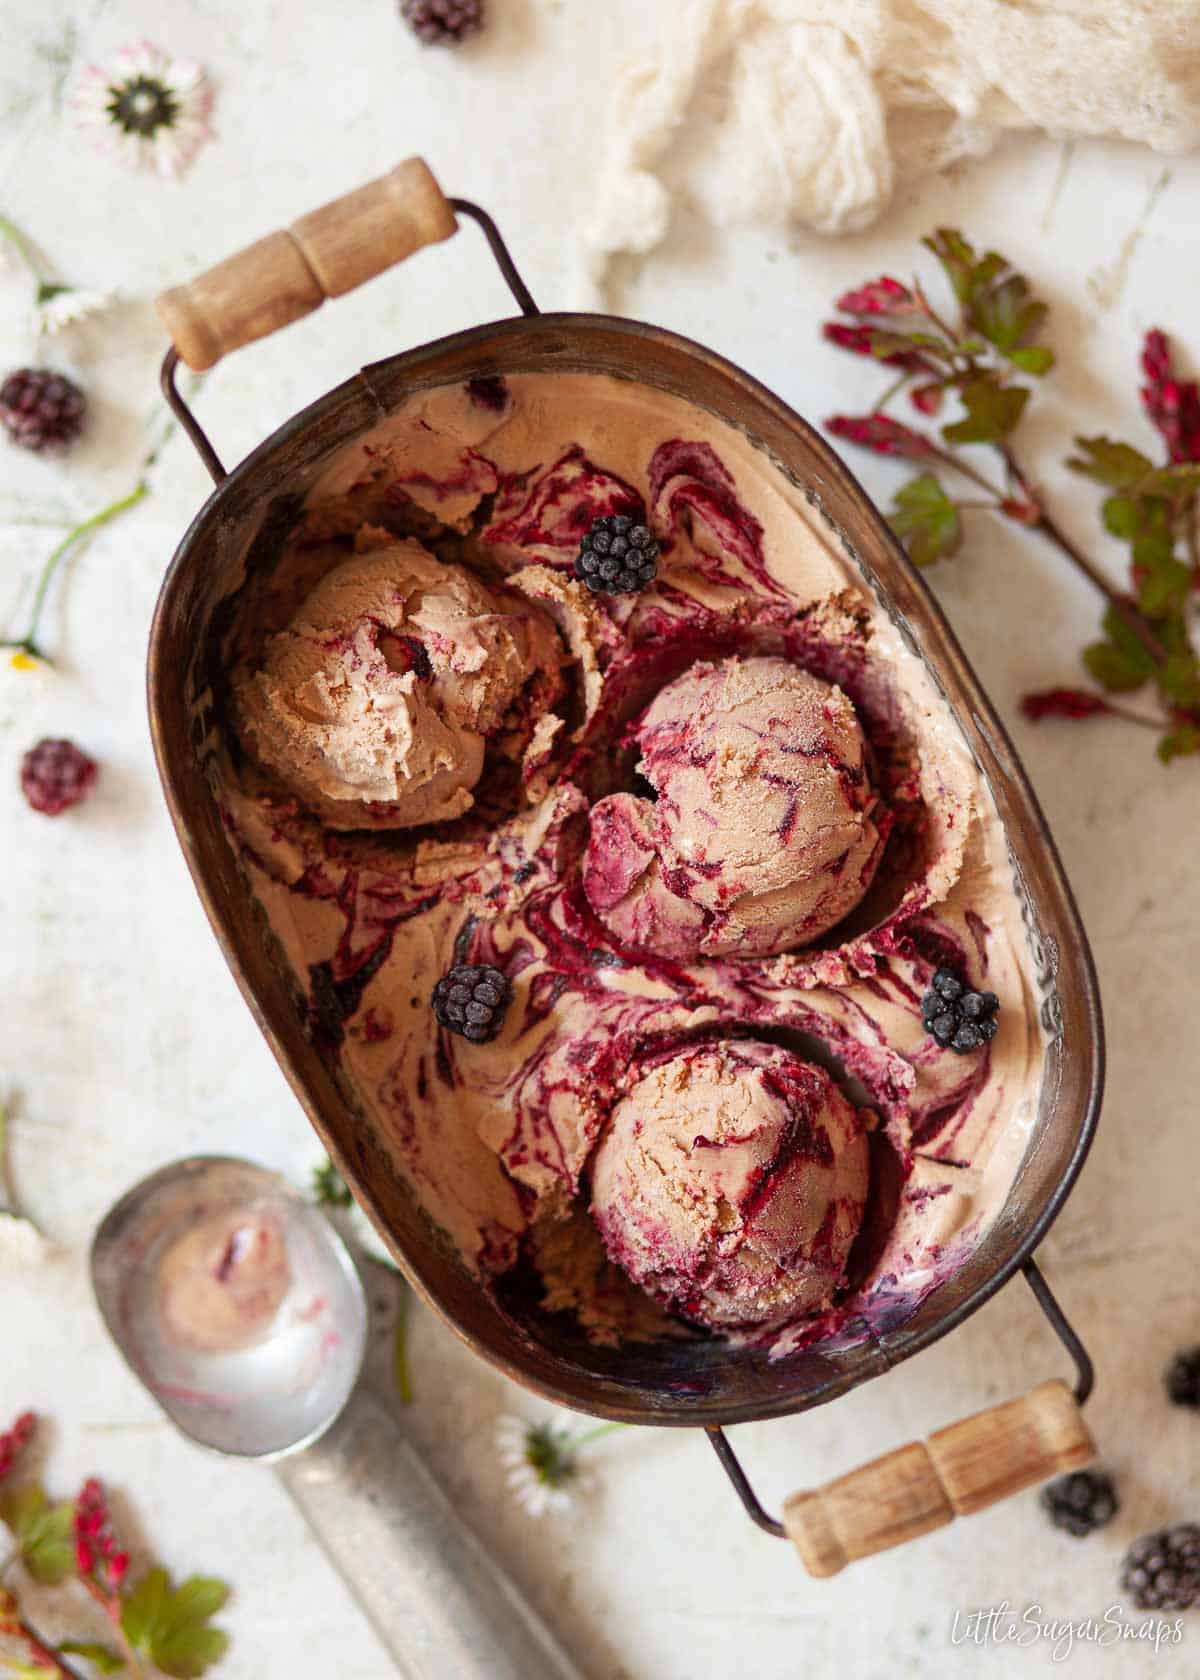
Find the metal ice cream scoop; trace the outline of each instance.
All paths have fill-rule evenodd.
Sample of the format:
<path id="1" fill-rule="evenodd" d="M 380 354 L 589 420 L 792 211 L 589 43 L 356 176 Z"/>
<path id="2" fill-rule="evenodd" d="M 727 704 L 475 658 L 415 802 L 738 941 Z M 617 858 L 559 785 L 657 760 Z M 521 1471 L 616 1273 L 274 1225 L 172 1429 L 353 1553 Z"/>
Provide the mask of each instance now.
<path id="1" fill-rule="evenodd" d="M 399 1427 L 390 1360 L 369 1357 L 370 1346 L 387 1347 L 403 1284 L 387 1267 L 372 1265 L 370 1303 L 355 1262 L 331 1223 L 277 1174 L 233 1157 L 193 1157 L 167 1166 L 133 1187 L 106 1215 L 93 1238 L 91 1277 L 103 1320 L 131 1369 L 185 1436 L 220 1453 L 269 1461 L 407 1680 L 583 1680 L 579 1672 L 454 1509 Z"/>

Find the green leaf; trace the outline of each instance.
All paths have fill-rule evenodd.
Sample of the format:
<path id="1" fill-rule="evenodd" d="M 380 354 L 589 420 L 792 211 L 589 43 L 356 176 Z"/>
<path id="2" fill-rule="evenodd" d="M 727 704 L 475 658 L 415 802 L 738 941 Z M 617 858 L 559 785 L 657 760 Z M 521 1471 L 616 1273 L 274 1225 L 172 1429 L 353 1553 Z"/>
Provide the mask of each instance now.
<path id="1" fill-rule="evenodd" d="M 65 1655 L 76 1655 L 86 1658 L 101 1674 L 108 1675 L 119 1673 L 125 1666 L 124 1659 L 109 1647 L 99 1642 L 65 1640 L 56 1648 L 59 1653 Z"/>
<path id="2" fill-rule="evenodd" d="M 1138 604 L 1143 613 L 1153 617 L 1172 609 L 1179 609 L 1186 600 L 1191 584 L 1191 572 L 1189 567 L 1173 558 L 1169 553 L 1167 559 L 1153 567 L 1139 589 Z M 1136 558 L 1137 549 L 1156 539 L 1144 538 L 1134 545 Z"/>
<path id="3" fill-rule="evenodd" d="M 1181 707 L 1190 708 L 1200 705 L 1200 670 L 1195 653 L 1190 648 L 1171 653 L 1159 671 L 1158 681 L 1160 689 L 1172 701 Z"/>
<path id="4" fill-rule="evenodd" d="M 322 1165 L 313 1169 L 312 1176 L 312 1195 L 315 1202 L 323 1206 L 348 1207 L 352 1205 L 352 1194 L 331 1161 L 327 1159 Z"/>
<path id="5" fill-rule="evenodd" d="M 914 563 L 923 568 L 958 550 L 962 536 L 961 519 L 957 508 L 933 474 L 924 473 L 912 480 L 896 493 L 894 509 L 888 519 L 892 529 L 905 545 Z"/>
<path id="6" fill-rule="evenodd" d="M 1131 666 L 1141 671 L 1143 675 L 1151 675 L 1155 669 L 1155 659 L 1136 632 L 1129 627 L 1113 607 L 1109 607 L 1103 616 L 1102 626 L 1106 635 Z"/>
<path id="7" fill-rule="evenodd" d="M 123 1602 L 121 1618 L 122 1629 L 132 1645 L 139 1650 L 147 1649 L 152 1630 L 157 1624 L 170 1595 L 170 1579 L 167 1571 L 161 1568 L 153 1568 L 128 1593 Z"/>
<path id="8" fill-rule="evenodd" d="M 121 1627 L 134 1649 L 147 1654 L 162 1673 L 183 1680 L 193 1680 L 224 1655 L 229 1642 L 226 1634 L 208 1624 L 229 1598 L 226 1584 L 211 1577 L 192 1576 L 174 1590 L 165 1569 L 152 1569 L 135 1587 L 124 1601 Z"/>
<path id="9" fill-rule="evenodd" d="M 965 304 L 971 296 L 972 277 L 976 266 L 976 255 L 974 249 L 956 229 L 940 228 L 931 235 L 924 238 L 921 243 L 937 257 L 960 303 Z"/>
<path id="10" fill-rule="evenodd" d="M 1084 648 L 1082 656 L 1083 664 L 1091 676 L 1108 692 L 1131 692 L 1141 687 L 1147 679 L 1147 674 L 1136 670 L 1112 644 L 1098 641 Z"/>
<path id="11" fill-rule="evenodd" d="M 1200 753 L 1200 727 L 1188 724 L 1164 735 L 1159 741 L 1156 749 L 1158 757 L 1165 763 L 1170 763 L 1174 758 Z"/>
<path id="12" fill-rule="evenodd" d="M 1003 386 L 991 375 L 975 379 L 960 393 L 968 417 L 942 427 L 942 434 L 948 443 L 994 443 L 1008 435 L 1019 422 L 1029 396 L 1028 388 L 1016 386 Z"/>
<path id="13" fill-rule="evenodd" d="M 1165 530 L 1156 529 L 1137 536 L 1132 545 L 1132 558 L 1135 565 L 1150 570 L 1156 570 L 1170 563 L 1173 559 L 1174 549 L 1172 538 Z"/>
<path id="14" fill-rule="evenodd" d="M 42 1487 L 35 1483 L 27 1483 L 0 1496 L 0 1516 L 12 1532 L 17 1542 L 22 1562 L 32 1578 L 44 1585 L 57 1585 L 75 1572 L 73 1520 L 74 1508 L 70 1502 L 51 1506 Z"/>
<path id="15" fill-rule="evenodd" d="M 1200 462 L 1183 462 L 1152 471 L 1142 487 L 1146 494 L 1159 494 L 1170 498 L 1195 492 L 1200 486 Z"/>
<path id="16" fill-rule="evenodd" d="M 1013 351 L 1027 342 L 1042 325 L 1048 312 L 1046 305 L 1030 298 L 1028 282 L 1021 276 L 1012 272 L 996 284 L 978 292 L 972 304 L 971 319 L 990 342 L 1005 353 Z"/>
<path id="17" fill-rule="evenodd" d="M 193 1576 L 185 1580 L 174 1594 L 172 1612 L 177 1621 L 204 1621 L 209 1619 L 223 1608 L 229 1597 L 229 1588 L 224 1582 L 216 1578 Z"/>
<path id="18" fill-rule="evenodd" d="M 889 357 L 919 352 L 949 364 L 954 361 L 955 349 L 941 337 L 925 331 L 901 332 L 878 328 L 870 328 L 871 354 L 877 358 L 885 360 Z"/>
<path id="19" fill-rule="evenodd" d="M 1045 346 L 1023 346 L 1007 352 L 1008 359 L 1022 371 L 1036 377 L 1041 377 L 1053 368 L 1055 361 L 1054 352 Z"/>
<path id="20" fill-rule="evenodd" d="M 1122 496 L 1110 496 L 1102 503 L 1102 521 L 1106 529 L 1113 535 L 1123 540 L 1132 540 L 1143 527 L 1142 515 L 1137 500 Z"/>
<path id="21" fill-rule="evenodd" d="M 1098 436 L 1089 438 L 1078 437 L 1074 440 L 1077 448 L 1085 453 L 1081 456 L 1070 457 L 1067 462 L 1069 468 L 1113 489 L 1126 489 L 1140 485 L 1154 470 L 1152 462 L 1133 447 L 1105 436 Z"/>

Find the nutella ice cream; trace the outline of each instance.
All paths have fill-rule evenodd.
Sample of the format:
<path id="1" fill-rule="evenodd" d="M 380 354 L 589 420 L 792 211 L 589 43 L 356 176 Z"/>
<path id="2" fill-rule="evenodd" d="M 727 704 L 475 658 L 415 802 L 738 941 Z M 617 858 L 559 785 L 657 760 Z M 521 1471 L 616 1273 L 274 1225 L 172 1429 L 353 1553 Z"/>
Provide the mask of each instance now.
<path id="1" fill-rule="evenodd" d="M 679 1053 L 647 1072 L 617 1104 L 592 1168 L 592 1211 L 610 1257 L 662 1304 L 714 1329 L 769 1325 L 829 1307 L 844 1280 L 847 1257 L 862 1220 L 868 1185 L 867 1141 L 862 1120 L 826 1072 L 775 1046 L 733 1042 Z"/>
<path id="2" fill-rule="evenodd" d="M 852 704 L 841 691 L 781 658 L 732 658 L 715 665 L 699 662 L 657 695 L 638 724 L 639 772 L 654 790 L 652 800 L 621 792 L 598 802 L 590 813 L 590 840 L 583 868 L 583 888 L 594 911 L 624 944 L 664 955 L 770 954 L 809 943 L 842 920 L 861 901 L 877 869 L 885 833 L 875 821 L 879 806 L 868 775 L 866 743 Z"/>
<path id="3" fill-rule="evenodd" d="M 536 671 L 555 672 L 562 660 L 552 627 L 522 599 L 488 588 L 462 567 L 443 564 L 414 540 L 386 544 L 336 565 L 303 600 L 290 624 L 266 640 L 260 665 L 239 672 L 234 689 L 243 737 L 256 756 L 333 828 L 410 828 L 452 819 L 470 810 L 488 745 Z"/>
<path id="4" fill-rule="evenodd" d="M 421 391 L 324 470 L 270 568 L 251 568 L 229 619 L 230 731 L 221 809 L 314 1041 L 337 1066 L 373 1150 L 384 1152 L 467 1268 L 504 1301 L 518 1288 L 598 1342 L 712 1334 L 760 1339 L 774 1358 L 812 1340 L 869 1335 L 900 1322 L 970 1255 L 1009 1193 L 1037 1112 L 1043 1059 L 1034 971 L 1001 822 L 942 695 L 817 505 L 740 431 L 675 395 L 598 374 L 527 374 Z M 960 997 L 986 999 L 986 1030 L 949 1022 Z"/>

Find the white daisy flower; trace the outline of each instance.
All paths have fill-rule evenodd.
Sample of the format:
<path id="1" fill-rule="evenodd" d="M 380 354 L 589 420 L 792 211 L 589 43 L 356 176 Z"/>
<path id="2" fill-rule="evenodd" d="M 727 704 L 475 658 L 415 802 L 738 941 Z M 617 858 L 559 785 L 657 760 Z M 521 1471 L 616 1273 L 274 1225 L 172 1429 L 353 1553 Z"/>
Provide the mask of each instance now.
<path id="1" fill-rule="evenodd" d="M 204 69 L 194 60 L 174 57 L 146 40 L 120 49 L 109 64 L 87 66 L 76 83 L 72 103 L 77 125 L 93 132 L 96 149 L 133 168 L 151 168 L 166 178 L 180 175 L 212 133 L 208 121 L 213 94 Z"/>
<path id="2" fill-rule="evenodd" d="M 34 308 L 35 329 L 42 334 L 52 335 L 65 327 L 106 310 L 116 299 L 117 294 L 112 291 L 88 290 L 47 282 L 39 286 Z"/>
<path id="3" fill-rule="evenodd" d="M 603 1424 L 578 1434 L 548 1421 L 533 1424 L 514 1416 L 504 1416 L 497 1423 L 495 1437 L 500 1460 L 506 1469 L 506 1482 L 519 1503 L 531 1516 L 539 1517 L 550 1511 L 562 1511 L 569 1507 L 575 1496 L 591 1492 L 596 1482 L 590 1467 L 581 1466 L 578 1455 L 588 1443 L 624 1426 L 618 1423 Z"/>
<path id="4" fill-rule="evenodd" d="M 30 1220 L 0 1208 L 0 1274 L 32 1270 L 41 1265 L 51 1254 L 51 1244 Z"/>

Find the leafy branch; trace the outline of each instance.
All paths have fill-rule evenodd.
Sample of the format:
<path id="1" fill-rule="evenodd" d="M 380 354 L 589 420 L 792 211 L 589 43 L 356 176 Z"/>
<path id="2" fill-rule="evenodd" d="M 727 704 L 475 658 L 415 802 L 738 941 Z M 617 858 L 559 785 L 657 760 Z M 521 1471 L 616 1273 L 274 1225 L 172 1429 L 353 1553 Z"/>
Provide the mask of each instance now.
<path id="1" fill-rule="evenodd" d="M 35 1437 L 36 1419 L 26 1412 L 0 1440 L 0 1519 L 11 1532 L 15 1550 L 0 1570 L 0 1639 L 20 1646 L 29 1661 L 10 1659 L 0 1650 L 0 1660 L 12 1674 L 82 1679 L 67 1657 L 80 1655 L 100 1674 L 126 1673 L 132 1680 L 146 1680 L 153 1674 L 196 1680 L 224 1655 L 229 1640 L 211 1621 L 227 1601 L 228 1590 L 222 1582 L 206 1577 L 192 1576 L 175 1588 L 165 1570 L 154 1566 L 134 1581 L 128 1553 L 116 1538 L 105 1492 L 99 1480 L 89 1478 L 74 1501 L 52 1502 L 39 1482 L 28 1478 L 14 1485 L 11 1474 Z M 67 1639 L 55 1646 L 28 1621 L 11 1576 L 18 1562 L 28 1577 L 43 1587 L 68 1590 L 82 1586 L 109 1619 L 112 1643 L 90 1639 Z"/>
<path id="2" fill-rule="evenodd" d="M 1194 602 L 1200 577 L 1200 387 L 1176 376 L 1163 333 L 1148 333 L 1143 350 L 1143 406 L 1168 448 L 1161 464 L 1127 443 L 1100 436 L 1075 438 L 1076 452 L 1066 464 L 1108 490 L 1100 512 L 1105 530 L 1130 545 L 1130 588 L 1115 587 L 1051 512 L 1012 444 L 1037 381 L 1054 367 L 1054 352 L 1037 341 L 1049 313 L 1022 276 L 998 252 L 979 253 L 957 230 L 942 228 L 922 242 L 938 260 L 956 303 L 953 317 L 937 311 L 916 279 L 908 286 L 886 276 L 843 294 L 837 307 L 847 319 L 825 323 L 824 336 L 840 347 L 898 370 L 874 409 L 864 415 L 835 415 L 826 423 L 832 434 L 878 453 L 918 462 L 920 471 L 897 492 L 889 522 L 917 565 L 927 566 L 960 550 L 966 511 L 988 510 L 1043 534 L 1105 599 L 1101 638 L 1082 651 L 1083 666 L 1103 692 L 1064 687 L 1025 697 L 1024 708 L 1030 718 L 1114 716 L 1156 730 L 1162 760 L 1200 753 L 1200 666 L 1194 636 Z M 957 406 L 935 435 L 885 411 L 904 391 L 916 412 L 931 419 L 950 401 Z M 1157 715 L 1145 716 L 1109 698 L 1153 688 Z M 962 451 L 976 445 L 991 449 L 1000 471 L 993 477 Z M 956 474 L 980 493 L 964 499 L 945 488 L 944 473 Z"/>

